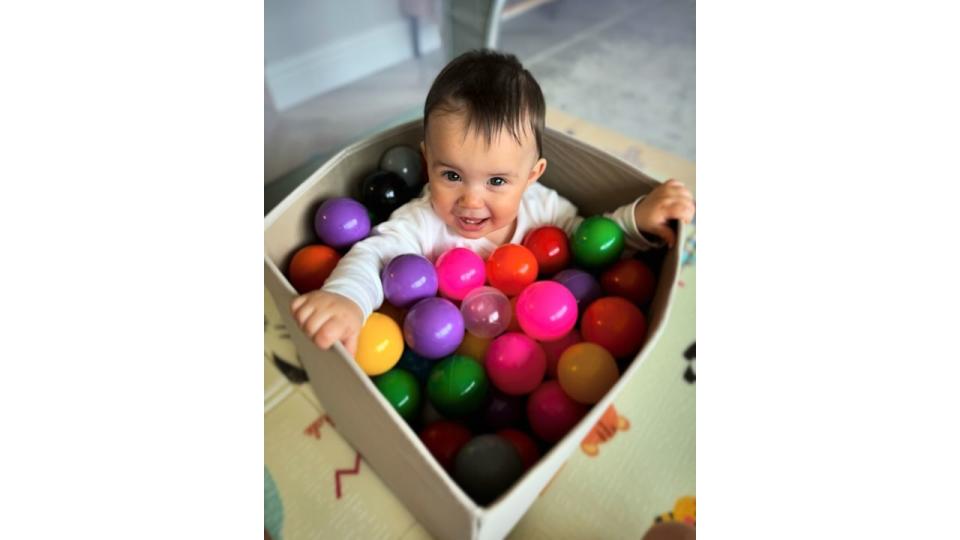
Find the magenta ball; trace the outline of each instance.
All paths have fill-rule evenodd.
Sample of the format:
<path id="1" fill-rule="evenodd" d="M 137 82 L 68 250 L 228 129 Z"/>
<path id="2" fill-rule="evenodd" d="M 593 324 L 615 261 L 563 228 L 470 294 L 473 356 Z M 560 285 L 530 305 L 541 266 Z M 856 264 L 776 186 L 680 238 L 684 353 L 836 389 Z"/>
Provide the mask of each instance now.
<path id="1" fill-rule="evenodd" d="M 522 291 L 517 300 L 516 315 L 520 326 L 525 333 L 535 339 L 543 341 L 557 340 L 567 334 L 577 324 L 578 312 L 576 299 L 569 289 L 555 281 L 538 281 L 528 286 Z"/>
<path id="2" fill-rule="evenodd" d="M 466 248 L 453 248 L 442 254 L 436 261 L 436 268 L 438 276 L 440 293 L 445 297 L 455 300 L 461 300 L 472 290 L 484 285 L 486 278 L 484 261 L 479 255 Z"/>
<path id="3" fill-rule="evenodd" d="M 522 395 L 530 393 L 538 387 L 543 380 L 546 370 L 546 356 L 541 346 L 535 341 L 526 335 L 516 332 L 511 332 L 494 339 L 491 343 L 486 355 L 485 366 L 489 379 L 497 389 L 508 395 Z"/>
<path id="4" fill-rule="evenodd" d="M 422 299 L 436 296 L 438 288 L 438 281 L 435 268 L 426 258 L 415 254 L 403 254 L 392 259 L 384 268 L 381 275 L 384 295 L 389 303 L 400 308 L 407 308 Z"/>
<path id="5" fill-rule="evenodd" d="M 565 394 L 557 381 L 551 380 L 545 382 L 530 395 L 527 404 L 527 417 L 533 432 L 540 438 L 548 442 L 556 442 L 564 437 L 588 411 L 588 407 L 573 400 Z"/>
<path id="6" fill-rule="evenodd" d="M 492 338 L 498 336 L 507 330 L 512 318 L 512 308 L 509 298 L 500 291 L 492 287 L 486 286 L 474 289 L 467 294 L 462 301 L 460 309 L 463 316 L 466 329 L 474 335 L 483 338 Z"/>
<path id="7" fill-rule="evenodd" d="M 576 327 L 564 336 L 557 340 L 549 341 L 544 341 L 540 343 L 546 355 L 547 363 L 547 378 L 557 378 L 557 366 L 561 355 L 567 348 L 574 344 L 582 342 L 582 338 Z"/>
<path id="8" fill-rule="evenodd" d="M 420 300 L 409 311 L 404 320 L 404 336 L 407 344 L 418 354 L 429 359 L 437 359 L 452 354 L 460 344 L 463 339 L 465 330 L 461 313 L 453 303 L 443 298 L 434 297 Z"/>

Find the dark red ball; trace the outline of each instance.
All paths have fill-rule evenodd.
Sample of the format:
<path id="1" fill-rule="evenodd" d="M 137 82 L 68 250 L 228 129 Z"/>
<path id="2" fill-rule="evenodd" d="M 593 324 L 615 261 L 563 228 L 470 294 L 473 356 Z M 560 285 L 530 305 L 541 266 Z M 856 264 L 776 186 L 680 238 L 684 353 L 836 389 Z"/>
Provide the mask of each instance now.
<path id="1" fill-rule="evenodd" d="M 541 277 L 552 275 L 568 267 L 571 259 L 571 254 L 567 235 L 561 228 L 554 226 L 544 226 L 533 230 L 528 233 L 523 241 L 523 245 L 531 251 L 537 260 Z"/>
<path id="2" fill-rule="evenodd" d="M 540 453 L 537 445 L 531 437 L 522 431 L 515 429 L 505 428 L 496 433 L 501 437 L 508 440 L 516 449 L 520 456 L 524 466 L 524 470 L 528 470 L 537 463 L 540 458 Z"/>
<path id="3" fill-rule="evenodd" d="M 440 420 L 430 424 L 420 431 L 420 438 L 431 453 L 447 471 L 452 471 L 456 455 L 464 445 L 472 439 L 472 432 L 464 426 L 455 422 L 444 420 Z"/>
<path id="4" fill-rule="evenodd" d="M 638 305 L 645 305 L 652 299 L 655 288 L 655 277 L 651 269 L 641 261 L 633 259 L 623 259 L 602 274 L 600 280 L 601 286 L 608 295 L 623 297 Z"/>

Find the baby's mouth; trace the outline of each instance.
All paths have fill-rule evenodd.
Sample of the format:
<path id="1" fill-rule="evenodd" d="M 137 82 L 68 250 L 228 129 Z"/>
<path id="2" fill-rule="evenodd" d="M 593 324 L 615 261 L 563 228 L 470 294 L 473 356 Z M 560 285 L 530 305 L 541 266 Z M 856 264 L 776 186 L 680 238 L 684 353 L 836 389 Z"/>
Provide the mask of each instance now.
<path id="1" fill-rule="evenodd" d="M 462 229 L 470 231 L 480 230 L 490 218 L 471 218 L 456 216 L 459 225 Z"/>

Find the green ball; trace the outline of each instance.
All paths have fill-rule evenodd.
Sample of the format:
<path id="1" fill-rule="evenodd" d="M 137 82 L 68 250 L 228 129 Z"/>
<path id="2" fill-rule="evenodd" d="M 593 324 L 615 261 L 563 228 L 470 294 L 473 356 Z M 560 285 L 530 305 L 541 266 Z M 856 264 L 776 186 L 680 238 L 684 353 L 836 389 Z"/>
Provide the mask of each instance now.
<path id="1" fill-rule="evenodd" d="M 427 381 L 427 393 L 430 401 L 441 414 L 453 417 L 462 416 L 477 411 L 482 405 L 486 396 L 488 385 L 487 377 L 483 366 L 473 358 L 463 355 L 452 355 L 435 364 Z"/>
<path id="2" fill-rule="evenodd" d="M 584 220 L 577 229 L 571 239 L 571 249 L 578 266 L 593 270 L 602 268 L 619 260 L 624 247 L 624 233 L 617 223 L 610 219 L 602 216 L 593 216 Z"/>
<path id="3" fill-rule="evenodd" d="M 413 420 L 419 411 L 421 392 L 419 384 L 414 375 L 402 369 L 395 368 L 373 379 L 373 381 L 380 392 L 400 415 L 407 421 Z"/>

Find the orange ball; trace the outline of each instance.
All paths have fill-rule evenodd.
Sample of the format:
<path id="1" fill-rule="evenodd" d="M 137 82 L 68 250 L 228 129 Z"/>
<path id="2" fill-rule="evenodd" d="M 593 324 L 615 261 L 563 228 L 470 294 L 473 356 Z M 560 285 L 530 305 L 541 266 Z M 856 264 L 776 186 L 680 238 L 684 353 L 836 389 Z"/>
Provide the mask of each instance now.
<path id="1" fill-rule="evenodd" d="M 642 311 L 635 305 L 623 298 L 610 296 L 598 299 L 585 310 L 581 324 L 581 332 L 585 341 L 596 343 L 609 351 L 614 357 L 621 358 L 631 357 L 640 349 L 646 334 L 647 326 L 646 319 Z"/>
<path id="2" fill-rule="evenodd" d="M 457 349 L 454 354 L 464 355 L 472 358 L 483 364 L 492 340 L 479 337 L 474 335 L 469 332 L 465 332 L 463 340 Z"/>
<path id="3" fill-rule="evenodd" d="M 339 262 L 341 256 L 329 246 L 316 244 L 304 247 L 297 251 L 290 262 L 288 275 L 291 283 L 298 292 L 302 294 L 321 288 L 324 283 Z"/>
<path id="4" fill-rule="evenodd" d="M 527 248 L 518 244 L 506 244 L 497 248 L 489 257 L 486 262 L 486 274 L 490 285 L 500 290 L 508 296 L 518 295 L 526 286 L 534 282 L 537 278 L 539 269 L 537 260 L 533 253 Z"/>
<path id="5" fill-rule="evenodd" d="M 645 305 L 652 299 L 655 287 L 655 276 L 648 266 L 639 260 L 631 259 L 623 259 L 601 274 L 600 284 L 607 294 L 625 298 L 638 305 Z"/>
<path id="6" fill-rule="evenodd" d="M 583 342 L 572 345 L 565 350 L 560 358 L 557 369 L 558 382 L 563 390 L 571 399 L 584 404 L 594 404 L 601 400 L 619 378 L 619 371 L 616 362 L 611 353 L 598 344 L 587 342 Z"/>
<path id="7" fill-rule="evenodd" d="M 404 341 L 402 332 L 396 322 L 388 316 L 381 313 L 374 312 L 368 318 L 361 329 L 359 335 L 356 354 L 356 360 L 365 374 L 373 376 L 385 373 L 394 367 L 398 362 L 404 350 Z"/>

